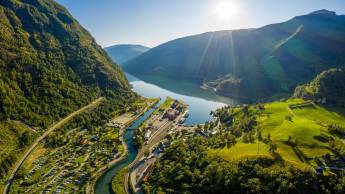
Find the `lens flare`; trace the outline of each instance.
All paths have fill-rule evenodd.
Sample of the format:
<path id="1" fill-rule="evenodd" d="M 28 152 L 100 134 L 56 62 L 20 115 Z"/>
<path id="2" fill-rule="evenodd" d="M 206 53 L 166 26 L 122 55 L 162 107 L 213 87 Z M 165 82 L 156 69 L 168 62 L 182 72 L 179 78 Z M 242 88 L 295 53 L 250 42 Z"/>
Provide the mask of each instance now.
<path id="1" fill-rule="evenodd" d="M 216 3 L 214 7 L 213 12 L 219 19 L 224 20 L 229 20 L 235 17 L 238 13 L 238 5 L 232 0 L 226 0 L 228 1 L 223 0 L 225 1 L 220 1 Z"/>

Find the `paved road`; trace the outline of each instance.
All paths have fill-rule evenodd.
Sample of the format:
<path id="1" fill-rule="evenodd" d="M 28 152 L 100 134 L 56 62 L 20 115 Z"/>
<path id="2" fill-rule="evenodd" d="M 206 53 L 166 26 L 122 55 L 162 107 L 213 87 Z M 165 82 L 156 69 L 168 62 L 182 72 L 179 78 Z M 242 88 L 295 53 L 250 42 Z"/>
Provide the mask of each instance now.
<path id="1" fill-rule="evenodd" d="M 75 111 L 59 121 L 55 123 L 50 127 L 48 129 L 43 135 L 38 138 L 26 152 L 23 156 L 16 164 L 10 175 L 5 184 L 4 191 L 3 189 L 3 194 L 7 194 L 9 191 L 10 186 L 15 175 L 18 170 L 25 160 L 36 147 L 41 141 L 53 131 L 61 126 L 70 120 L 75 116 L 89 109 L 93 108 L 99 104 L 103 99 L 104 98 L 100 97 L 89 104 L 85 106 L 80 109 Z"/>

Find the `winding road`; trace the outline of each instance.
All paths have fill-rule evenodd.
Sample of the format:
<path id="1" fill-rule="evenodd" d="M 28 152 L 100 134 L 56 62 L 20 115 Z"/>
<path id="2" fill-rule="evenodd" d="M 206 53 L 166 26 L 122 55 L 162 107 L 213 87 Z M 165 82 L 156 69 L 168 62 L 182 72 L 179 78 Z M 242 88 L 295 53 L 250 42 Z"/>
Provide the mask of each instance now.
<path id="1" fill-rule="evenodd" d="M 73 112 L 59 121 L 50 126 L 45 133 L 38 138 L 37 139 L 25 153 L 21 159 L 17 161 L 16 165 L 15 166 L 8 178 L 6 182 L 4 187 L 3 194 L 7 194 L 9 191 L 10 186 L 15 175 L 18 170 L 25 160 L 36 147 L 42 140 L 48 136 L 51 132 L 60 127 L 70 120 L 75 116 L 79 114 L 95 107 L 103 100 L 103 97 L 100 97 L 89 104 Z"/>

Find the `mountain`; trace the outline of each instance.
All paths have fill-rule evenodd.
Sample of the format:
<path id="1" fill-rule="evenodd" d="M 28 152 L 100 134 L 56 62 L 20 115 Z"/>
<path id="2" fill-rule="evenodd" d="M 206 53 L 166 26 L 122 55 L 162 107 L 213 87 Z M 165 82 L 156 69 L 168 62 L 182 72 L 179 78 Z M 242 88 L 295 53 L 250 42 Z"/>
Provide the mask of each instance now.
<path id="1" fill-rule="evenodd" d="M 0 179 L 11 165 L 15 164 L 16 156 L 25 150 L 25 145 L 29 145 L 29 139 L 43 131 L 54 122 L 101 96 L 114 100 L 118 106 L 123 106 L 133 95 L 128 82 L 119 66 L 113 63 L 102 48 L 98 45 L 88 32 L 70 15 L 66 9 L 52 0 L 0 0 L 0 7 L 0 168 Z"/>
<path id="2" fill-rule="evenodd" d="M 341 106 L 345 107 L 345 73 L 344 69 L 332 69 L 324 71 L 314 78 L 310 83 L 297 87 L 294 94 L 294 97 L 299 97 L 321 102 L 326 103 L 336 104 L 337 106 Z"/>
<path id="3" fill-rule="evenodd" d="M 130 60 L 135 58 L 136 57 L 149 50 L 151 48 L 140 45 L 135 45 L 127 44 L 125 45 L 116 45 L 104 48 L 113 61 L 118 63 L 121 65 Z"/>
<path id="4" fill-rule="evenodd" d="M 285 22 L 265 26 L 260 28 L 209 32 L 197 35 L 176 39 L 155 47 L 138 57 L 126 63 L 124 70 L 139 77 L 145 75 L 156 75 L 168 77 L 177 80 L 184 80 L 197 83 L 204 88 L 212 89 L 217 93 L 225 96 L 252 99 L 256 100 L 285 95 L 293 93 L 295 86 L 308 82 L 322 71 L 339 66 L 345 63 L 345 16 L 326 10 L 321 10 L 309 14 L 295 17 Z"/>
<path id="5" fill-rule="evenodd" d="M 2 117 L 29 121 L 26 117 L 30 118 L 47 114 L 53 117 L 54 114 L 61 116 L 72 110 L 73 106 L 79 106 L 87 102 L 92 98 L 109 90 L 116 92 L 129 91 L 130 87 L 124 75 L 117 64 L 116 66 L 86 30 L 68 13 L 66 9 L 51 0 L 35 0 L 27 1 L 7 0 L 1 1 L 0 14 L 1 22 L 0 45 L 0 62 L 1 76 L 0 80 L 1 96 L 0 100 Z M 35 125 L 42 121 L 34 118 L 29 124 Z"/>

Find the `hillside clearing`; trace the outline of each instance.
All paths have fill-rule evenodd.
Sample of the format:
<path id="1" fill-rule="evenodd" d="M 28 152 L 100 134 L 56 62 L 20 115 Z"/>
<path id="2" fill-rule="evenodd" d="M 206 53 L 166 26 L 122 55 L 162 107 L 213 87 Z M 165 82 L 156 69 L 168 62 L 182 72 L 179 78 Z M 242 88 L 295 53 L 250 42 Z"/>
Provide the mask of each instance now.
<path id="1" fill-rule="evenodd" d="M 334 155 L 334 148 L 330 146 L 330 142 L 340 139 L 336 135 L 331 133 L 328 129 L 330 125 L 336 125 L 341 127 L 345 127 L 345 117 L 337 113 L 320 106 L 310 101 L 305 101 L 301 99 L 288 99 L 290 100 L 264 104 L 262 110 L 258 110 L 255 106 L 250 106 L 248 110 L 250 114 L 255 115 L 256 124 L 254 129 L 255 139 L 257 138 L 257 131 L 260 131 L 263 140 L 270 141 L 277 146 L 276 153 L 283 160 L 302 169 L 308 166 L 317 166 L 315 158 L 323 156 L 327 154 Z M 258 143 L 245 143 L 239 142 L 231 148 L 215 149 L 208 150 L 210 155 L 216 155 L 226 160 L 233 160 L 257 156 L 272 157 L 269 151 L 269 146 L 261 141 L 259 145 L 259 153 L 257 152 L 258 148 Z M 234 108 L 231 112 L 237 120 L 244 120 L 246 117 L 242 108 Z M 242 141 L 239 137 L 237 141 Z"/>
<path id="2" fill-rule="evenodd" d="M 257 143 L 253 144 L 248 144 L 239 142 L 234 146 L 230 148 L 214 149 L 210 149 L 208 153 L 212 156 L 213 155 L 217 156 L 225 160 L 232 161 L 230 160 L 235 160 L 245 158 L 249 158 L 255 156 L 272 157 L 269 153 L 267 144 L 265 144 L 261 142 L 259 142 L 259 146 L 258 145 Z M 259 151 L 258 148 L 258 146 L 259 147 Z"/>

